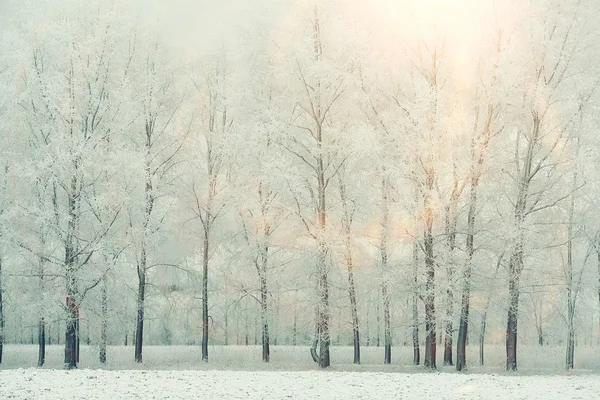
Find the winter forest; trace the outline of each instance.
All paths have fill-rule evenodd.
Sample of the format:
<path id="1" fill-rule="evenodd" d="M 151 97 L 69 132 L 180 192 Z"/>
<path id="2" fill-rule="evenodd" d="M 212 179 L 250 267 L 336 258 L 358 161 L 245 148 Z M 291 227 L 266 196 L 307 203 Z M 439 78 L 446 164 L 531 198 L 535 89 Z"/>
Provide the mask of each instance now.
<path id="1" fill-rule="evenodd" d="M 231 0 L 216 1 L 68 0 L 0 0 L 0 360 L 18 346 L 29 345 L 36 359 L 20 359 L 18 367 L 45 366 L 47 349 L 60 347 L 61 367 L 74 368 L 90 360 L 111 364 L 111 348 L 119 348 L 131 362 L 145 363 L 146 350 L 155 346 L 184 346 L 199 364 L 212 361 L 225 348 L 251 347 L 253 360 L 286 362 L 286 352 L 276 352 L 277 347 L 295 348 L 308 367 L 335 367 L 339 353 L 355 364 L 370 350 L 379 364 L 392 364 L 397 352 L 409 350 L 405 364 L 427 369 L 461 370 L 486 365 L 489 347 L 501 352 L 502 370 L 517 371 L 533 349 L 548 349 L 563 369 L 582 365 L 575 355 L 600 348 L 600 33 L 598 0 Z"/>

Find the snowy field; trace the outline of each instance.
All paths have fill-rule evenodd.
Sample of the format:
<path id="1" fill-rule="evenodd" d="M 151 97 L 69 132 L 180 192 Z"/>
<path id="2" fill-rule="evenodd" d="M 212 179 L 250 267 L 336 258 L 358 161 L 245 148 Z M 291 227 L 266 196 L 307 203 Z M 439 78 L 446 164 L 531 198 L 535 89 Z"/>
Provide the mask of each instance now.
<path id="1" fill-rule="evenodd" d="M 452 367 L 439 367 L 438 372 L 427 372 L 421 367 L 411 366 L 412 348 L 393 347 L 393 365 L 382 366 L 383 348 L 362 347 L 362 366 L 352 365 L 352 347 L 332 347 L 332 368 L 321 372 L 310 359 L 307 347 L 272 346 L 272 363 L 266 364 L 260 362 L 260 346 L 214 346 L 209 348 L 210 363 L 201 363 L 199 348 L 182 346 L 149 346 L 144 348 L 144 364 L 133 363 L 133 347 L 113 346 L 108 349 L 108 364 L 104 366 L 98 362 L 98 349 L 93 346 L 82 346 L 80 370 L 62 371 L 63 346 L 48 346 L 46 366 L 42 369 L 34 368 L 37 357 L 37 346 L 7 345 L 0 369 L 0 399 L 195 399 L 432 399 L 541 399 L 545 400 L 600 399 L 600 353 L 592 348 L 578 348 L 575 355 L 576 370 L 567 374 L 563 368 L 564 349 L 557 347 L 520 346 L 520 371 L 516 373 L 505 373 L 503 346 L 488 346 L 486 367 L 478 366 L 477 347 L 469 348 L 469 373 L 457 374 Z"/>
<path id="2" fill-rule="evenodd" d="M 432 373 L 395 373 L 312 371 L 287 372 L 283 371 L 132 371 L 79 370 L 71 371 L 57 370 L 18 369 L 0 371 L 0 399 L 50 399 L 54 400 L 97 399 L 123 400 L 130 399 L 310 399 L 374 399 L 412 399 L 427 400 L 474 399 L 529 400 L 539 398 L 546 400 L 597 399 L 600 392 L 600 379 L 594 376 L 521 376 L 471 375 Z"/>
<path id="3" fill-rule="evenodd" d="M 271 362 L 267 364 L 261 362 L 261 346 L 209 346 L 209 363 L 201 362 L 200 346 L 145 346 L 143 350 L 143 364 L 134 363 L 134 346 L 109 346 L 107 352 L 107 365 L 99 363 L 98 347 L 82 345 L 79 366 L 84 369 L 128 370 L 133 369 L 158 370 L 231 370 L 254 371 L 259 370 L 298 371 L 317 370 L 316 364 L 311 360 L 308 346 L 271 346 Z M 383 365 L 383 348 L 361 346 L 361 366 L 352 364 L 353 351 L 351 346 L 331 346 L 332 371 L 362 372 L 421 372 L 424 368 L 412 366 L 412 347 L 392 347 L 392 365 Z M 565 350 L 563 346 L 535 346 L 519 345 L 519 375 L 559 375 L 565 372 Z M 485 367 L 479 366 L 479 350 L 477 346 L 467 347 L 467 360 L 470 373 L 505 374 L 505 349 L 503 345 L 487 345 L 485 352 Z M 36 367 L 37 361 L 37 345 L 17 345 L 7 344 L 4 348 L 4 355 L 0 370 Z M 575 369 L 572 374 L 600 374 L 600 348 L 579 346 L 575 350 Z M 63 369 L 64 346 L 51 345 L 46 347 L 47 351 L 45 369 Z M 443 348 L 438 347 L 437 357 L 438 369 L 445 372 L 454 372 L 454 367 L 442 367 Z"/>

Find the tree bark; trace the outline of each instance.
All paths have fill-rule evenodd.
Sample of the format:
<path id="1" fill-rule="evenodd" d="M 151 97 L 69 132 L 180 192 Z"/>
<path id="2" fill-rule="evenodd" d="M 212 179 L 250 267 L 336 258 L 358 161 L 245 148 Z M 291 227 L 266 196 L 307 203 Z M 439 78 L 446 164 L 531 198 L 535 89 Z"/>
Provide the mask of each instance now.
<path id="1" fill-rule="evenodd" d="M 471 286 L 472 264 L 475 251 L 474 243 L 475 233 L 475 224 L 477 209 L 477 194 L 485 158 L 486 153 L 492 133 L 492 123 L 494 119 L 494 107 L 490 104 L 487 108 L 487 112 L 482 132 L 479 136 L 476 132 L 478 128 L 476 124 L 475 131 L 471 144 L 470 198 L 467 219 L 467 225 L 466 248 L 467 258 L 463 275 L 463 291 L 461 297 L 461 306 L 459 326 L 459 331 L 457 343 L 457 356 L 456 367 L 457 371 L 465 370 L 467 366 L 466 357 L 466 346 L 468 343 L 468 330 L 470 307 Z M 482 358 L 483 345 L 481 345 L 480 352 L 480 362 Z"/>
<path id="2" fill-rule="evenodd" d="M 144 322 L 145 304 L 146 274 L 147 263 L 146 248 L 143 244 L 137 271 L 138 275 L 137 313 L 135 339 L 135 347 L 134 351 L 135 355 L 135 361 L 140 364 L 143 360 L 142 354 L 143 346 L 143 340 Z"/>
<path id="3" fill-rule="evenodd" d="M 598 277 L 598 289 L 597 287 L 598 295 L 599 312 L 598 321 L 598 339 L 597 341 L 600 345 L 600 234 L 599 232 L 596 242 L 597 263 Z M 0 303 L 0 308 L 1 306 L 1 301 Z"/>
<path id="4" fill-rule="evenodd" d="M 42 367 L 45 363 L 45 346 L 46 342 L 45 323 L 44 318 L 41 318 L 38 323 L 38 359 L 37 366 Z"/>
<path id="5" fill-rule="evenodd" d="M 432 369 L 436 369 L 436 329 L 435 306 L 435 265 L 433 235 L 433 214 L 429 189 L 433 189 L 433 172 L 429 170 L 426 177 L 427 185 L 427 191 L 424 196 L 425 220 L 424 245 L 426 273 L 425 315 L 426 335 L 426 342 L 424 366 Z"/>
<path id="6" fill-rule="evenodd" d="M 413 365 L 420 365 L 420 355 L 419 332 L 418 300 L 419 295 L 418 290 L 418 270 L 419 258 L 418 260 L 419 246 L 416 240 L 413 246 L 413 274 L 412 313 L 412 332 L 413 354 Z"/>
<path id="7" fill-rule="evenodd" d="M 390 300 L 388 284 L 388 257 L 387 246 L 389 217 L 388 194 L 388 186 L 389 184 L 387 178 L 384 178 L 382 182 L 382 228 L 380 248 L 381 257 L 382 279 L 382 287 L 383 312 L 384 322 L 384 364 L 391 364 L 391 348 L 392 344 L 390 312 Z"/>
<path id="8" fill-rule="evenodd" d="M 2 269 L 3 265 L 3 261 L 0 253 L 0 364 L 2 363 L 3 353 L 4 339 L 5 335 L 4 334 L 5 324 L 3 302 L 3 273 Z"/>
<path id="9" fill-rule="evenodd" d="M 79 178 L 79 158 L 72 156 L 72 166 L 73 170 L 71 174 L 70 187 L 67 194 L 68 210 L 67 230 L 65 240 L 65 260 L 64 260 L 66 283 L 66 290 L 67 294 L 66 301 L 67 316 L 65 338 L 65 364 L 68 369 L 77 367 L 79 357 L 78 353 L 79 331 L 79 311 L 76 272 L 77 259 L 76 238 L 78 229 L 79 211 L 79 202 L 81 191 L 81 182 Z"/>
<path id="10" fill-rule="evenodd" d="M 99 353 L 99 360 L 102 364 L 106 363 L 107 357 L 107 344 L 108 314 L 108 301 L 107 286 L 106 277 L 103 277 L 101 287 L 101 319 L 101 333 Z M 125 337 L 125 346 L 127 346 L 127 334 Z"/>
<path id="11" fill-rule="evenodd" d="M 448 253 L 448 260 L 446 260 L 446 277 L 447 281 L 446 300 L 446 316 L 444 330 L 444 358 L 443 365 L 448 366 L 453 366 L 453 358 L 452 349 L 453 343 L 454 295 L 454 252 L 456 240 L 456 228 L 458 220 L 457 212 L 458 202 L 462 191 L 462 187 L 459 182 L 456 172 L 456 165 L 454 165 L 453 172 L 454 183 L 452 192 L 448 206 L 446 208 L 446 221 L 445 225 L 446 241 Z"/>
<path id="12" fill-rule="evenodd" d="M 360 364 L 360 334 L 358 314 L 354 275 L 354 263 L 352 251 L 351 230 L 351 226 L 353 217 L 348 204 L 345 182 L 340 173 L 338 176 L 340 196 L 343 209 L 342 225 L 344 230 L 345 246 L 345 255 L 344 257 L 348 273 L 348 293 L 350 302 L 352 322 L 353 338 L 353 364 Z"/>
<path id="13" fill-rule="evenodd" d="M 533 171 L 533 165 L 534 149 L 538 139 L 540 130 L 540 120 L 537 112 L 532 112 L 533 125 L 531 137 L 528 139 L 527 150 L 523 164 L 523 170 L 518 182 L 518 192 L 514 210 L 515 227 L 517 232 L 516 242 L 513 247 L 513 251 L 509 265 L 509 304 L 507 321 L 506 342 L 506 353 L 507 357 L 506 368 L 510 371 L 517 371 L 517 322 L 520 290 L 519 283 L 524 261 L 524 226 L 530 183 L 537 170 Z"/>
<path id="14" fill-rule="evenodd" d="M 202 342 L 201 347 L 202 357 L 202 361 L 208 362 L 209 317 L 208 312 L 208 274 L 209 252 L 209 230 L 208 219 L 211 217 L 207 211 L 206 216 L 207 220 L 204 231 L 203 252 L 203 265 L 202 288 Z"/>
<path id="15" fill-rule="evenodd" d="M 262 351 L 262 362 L 269 362 L 270 360 L 269 326 L 268 321 L 268 300 L 267 271 L 266 267 L 267 261 L 266 253 L 269 249 L 265 247 L 263 250 L 260 282 L 261 294 L 261 321 L 262 333 L 261 337 Z"/>

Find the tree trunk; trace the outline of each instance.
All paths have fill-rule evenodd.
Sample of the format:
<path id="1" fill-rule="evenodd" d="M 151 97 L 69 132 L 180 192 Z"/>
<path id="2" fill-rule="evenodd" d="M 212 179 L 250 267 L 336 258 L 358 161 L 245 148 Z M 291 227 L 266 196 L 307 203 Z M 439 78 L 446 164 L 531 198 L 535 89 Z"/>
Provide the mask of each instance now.
<path id="1" fill-rule="evenodd" d="M 40 304 L 38 319 L 38 367 L 42 367 L 45 362 L 46 329 L 43 314 L 44 305 Z M 38 289 L 42 301 L 45 291 L 45 278 L 44 261 L 41 256 L 38 261 L 39 287 Z M 45 239 L 42 235 L 42 245 L 46 244 L 45 243 Z"/>
<path id="2" fill-rule="evenodd" d="M 65 258 L 64 262 L 67 291 L 66 304 L 67 313 L 65 339 L 65 364 L 68 369 L 76 368 L 78 363 L 79 311 L 76 274 L 77 257 L 76 238 L 78 227 L 79 206 L 78 202 L 80 190 L 79 169 L 79 162 L 76 157 L 73 161 L 73 170 L 70 181 L 70 190 L 67 195 L 68 211 L 67 231 L 65 241 Z"/>
<path id="3" fill-rule="evenodd" d="M 573 173 L 573 189 L 570 196 L 569 215 L 567 230 L 568 241 L 567 244 L 567 295 L 567 328 L 568 334 L 566 356 L 566 370 L 574 369 L 574 355 L 575 341 L 574 322 L 576 298 L 578 290 L 579 283 L 574 288 L 573 283 L 573 248 L 574 226 L 575 198 L 575 194 L 577 187 L 577 163 Z M 576 152 L 576 158 L 579 153 L 579 141 Z"/>
<path id="4" fill-rule="evenodd" d="M 444 358 L 443 365 L 448 366 L 453 366 L 453 361 L 452 346 L 453 346 L 454 292 L 454 252 L 456 240 L 457 210 L 457 206 L 462 190 L 457 177 L 456 170 L 456 165 L 453 170 L 454 183 L 449 205 L 446 208 L 446 240 L 449 260 L 446 260 L 447 285 L 446 296 L 446 314 L 444 334 Z"/>
<path id="5" fill-rule="evenodd" d="M 471 186 L 470 201 L 468 215 L 468 220 L 466 244 L 467 259 L 463 277 L 463 290 L 461 300 L 461 308 L 459 326 L 459 331 L 457 343 L 457 356 L 456 367 L 457 371 L 461 371 L 467 368 L 466 357 L 466 347 L 468 339 L 468 330 L 470 306 L 471 286 L 472 260 L 474 253 L 474 238 L 475 220 L 477 193 L 478 178 L 474 176 Z"/>
<path id="6" fill-rule="evenodd" d="M 376 347 L 380 347 L 380 330 L 381 332 L 380 324 L 381 320 L 380 313 L 380 288 L 378 287 L 377 295 L 376 312 Z"/>
<path id="7" fill-rule="evenodd" d="M 387 178 L 384 178 L 382 182 L 382 229 L 380 246 L 382 277 L 382 286 L 381 286 L 383 305 L 384 329 L 384 364 L 391 364 L 391 348 L 392 344 L 391 339 L 390 300 L 388 283 L 388 257 L 387 248 L 388 232 L 389 218 L 388 195 L 388 186 L 389 184 Z"/>
<path id="8" fill-rule="evenodd" d="M 509 266 L 509 304 L 507 321 L 506 342 L 506 367 L 508 371 L 517 371 L 517 324 L 519 301 L 520 292 L 519 285 L 520 274 L 522 270 L 523 262 L 523 253 L 522 236 L 518 242 L 513 252 Z"/>
<path id="9" fill-rule="evenodd" d="M 352 253 L 351 232 L 352 214 L 348 208 L 345 183 L 340 173 L 338 176 L 340 196 L 343 209 L 343 214 L 342 223 L 345 235 L 345 258 L 348 274 L 348 292 L 350 301 L 352 322 L 354 359 L 353 360 L 354 364 L 360 364 L 360 338 L 358 312 L 354 276 L 354 262 Z"/>
<path id="10" fill-rule="evenodd" d="M 108 303 L 107 286 L 106 277 L 103 277 L 102 282 L 101 291 L 102 289 L 101 298 L 101 333 L 99 353 L 99 360 L 102 364 L 106 363 L 107 341 L 108 315 Z M 125 340 L 125 346 L 127 346 L 127 334 Z"/>
<path id="11" fill-rule="evenodd" d="M 369 311 L 371 307 L 370 303 L 369 305 L 366 309 L 366 317 L 365 321 L 366 321 L 365 327 L 366 331 L 366 346 L 369 347 L 371 346 L 370 329 L 370 325 L 369 320 L 370 322 L 369 315 Z"/>
<path id="12" fill-rule="evenodd" d="M 486 309 L 483 313 L 481 321 L 480 329 L 479 342 L 479 360 L 480 366 L 484 366 L 484 352 L 485 338 L 487 319 L 487 311 Z"/>
<path id="13" fill-rule="evenodd" d="M 487 150 L 492 132 L 492 122 L 494 119 L 494 108 L 490 103 L 487 108 L 487 112 L 484 126 L 481 135 L 474 134 L 471 144 L 471 156 L 470 191 L 469 206 L 467 218 L 467 227 L 466 248 L 467 258 L 463 276 L 463 292 L 461 298 L 461 306 L 457 347 L 457 356 L 456 367 L 457 371 L 461 371 L 467 368 L 466 355 L 466 346 L 468 343 L 468 330 L 470 307 L 472 264 L 475 249 L 474 244 L 475 228 L 475 224 L 477 209 L 477 193 Z M 480 346 L 480 362 L 482 359 L 483 345 Z"/>
<path id="14" fill-rule="evenodd" d="M 143 360 L 142 356 L 144 323 L 145 303 L 146 275 L 147 259 L 145 245 L 142 246 L 140 261 L 138 267 L 138 284 L 137 307 L 136 329 L 135 336 L 135 347 L 134 351 L 135 355 L 135 361 L 140 364 Z"/>
<path id="15" fill-rule="evenodd" d="M 435 266 L 433 236 L 433 222 L 432 207 L 430 203 L 430 194 L 426 193 L 424 198 L 425 214 L 424 248 L 425 252 L 426 278 L 425 311 L 426 342 L 424 366 L 432 369 L 436 369 L 436 329 L 435 306 Z M 433 178 L 432 173 L 428 173 L 427 182 L 428 180 L 428 188 L 433 185 Z"/>
<path id="16" fill-rule="evenodd" d="M 72 296 L 67 296 L 66 305 L 68 313 L 67 318 L 65 338 L 65 364 L 68 369 L 77 368 L 78 356 L 77 352 L 78 350 L 78 330 L 77 328 L 79 316 L 78 306 Z"/>
<path id="17" fill-rule="evenodd" d="M 391 354 L 392 340 L 391 329 L 390 306 L 390 302 L 387 284 L 385 282 L 382 287 L 382 293 L 384 304 L 384 364 L 391 364 Z"/>
<path id="18" fill-rule="evenodd" d="M 261 292 L 261 321 L 262 333 L 261 337 L 262 347 L 262 362 L 270 362 L 269 330 L 268 317 L 268 296 L 266 270 L 266 255 L 263 255 L 262 275 L 260 280 Z"/>
<path id="19" fill-rule="evenodd" d="M 598 281 L 598 301 L 599 306 L 598 327 L 598 344 L 600 344 L 600 233 L 599 233 L 597 238 L 596 247 L 597 259 Z M 0 302 L 0 308 L 1 306 L 1 300 Z M 1 312 L 0 315 L 1 317 Z M 1 342 L 0 345 L 1 347 Z"/>
<path id="20" fill-rule="evenodd" d="M 412 314 L 412 332 L 413 354 L 413 365 L 420 365 L 420 355 L 419 332 L 418 301 L 419 294 L 418 291 L 418 267 L 419 261 L 418 257 L 419 251 L 419 246 L 416 240 L 413 246 L 413 277 Z"/>
<path id="21" fill-rule="evenodd" d="M 45 363 L 45 347 L 46 343 L 45 324 L 44 318 L 40 318 L 38 325 L 38 361 L 37 366 L 42 367 Z"/>
<path id="22" fill-rule="evenodd" d="M 322 368 L 326 368 L 330 366 L 330 354 L 329 350 L 330 342 L 330 320 L 329 297 L 329 286 L 327 268 L 327 251 L 324 243 L 319 243 L 319 250 L 318 260 L 319 268 L 318 296 L 319 308 L 319 318 L 318 322 L 319 328 L 319 359 L 319 366 Z"/>
<path id="23" fill-rule="evenodd" d="M 4 323 L 5 319 L 4 319 L 3 296 L 3 283 L 2 258 L 0 254 L 0 365 L 2 362 L 3 353 L 4 337 L 5 337 L 4 332 L 5 325 Z"/>
<path id="24" fill-rule="evenodd" d="M 208 304 L 208 272 L 209 250 L 209 227 L 205 226 L 204 232 L 203 255 L 203 265 L 202 288 L 202 342 L 201 347 L 202 357 L 202 361 L 208 362 L 208 341 L 209 327 Z M 212 217 L 207 213 L 206 218 L 206 223 L 208 226 L 208 219 Z"/>

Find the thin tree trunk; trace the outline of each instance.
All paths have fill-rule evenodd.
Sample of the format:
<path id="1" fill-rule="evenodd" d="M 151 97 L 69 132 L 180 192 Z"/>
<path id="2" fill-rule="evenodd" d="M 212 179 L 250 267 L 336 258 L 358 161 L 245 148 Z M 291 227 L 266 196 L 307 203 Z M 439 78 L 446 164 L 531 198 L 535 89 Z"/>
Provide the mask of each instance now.
<path id="1" fill-rule="evenodd" d="M 203 265 L 202 288 L 202 342 L 201 347 L 202 357 L 202 361 L 208 362 L 208 343 L 209 327 L 208 304 L 208 272 L 209 250 L 209 227 L 205 226 L 204 232 L 203 253 Z M 208 224 L 208 219 L 212 217 L 207 213 L 206 218 L 206 224 Z"/>
<path id="2" fill-rule="evenodd" d="M 446 241 L 448 252 L 448 260 L 446 260 L 447 283 L 446 298 L 446 314 L 444 334 L 444 359 L 443 364 L 446 366 L 453 366 L 453 359 L 452 348 L 453 344 L 454 294 L 454 253 L 456 238 L 457 212 L 457 205 L 462 191 L 462 187 L 459 183 L 456 171 L 456 165 L 454 165 L 453 172 L 454 184 L 449 204 L 446 208 Z"/>
<path id="3" fill-rule="evenodd" d="M 597 238 L 596 245 L 597 260 L 598 280 L 598 302 L 599 306 L 598 323 L 598 339 L 597 343 L 600 344 L 600 233 L 599 233 Z M 1 301 L 0 303 L 0 308 L 1 306 Z M 0 315 L 1 317 L 1 312 Z"/>
<path id="4" fill-rule="evenodd" d="M 382 182 L 382 230 L 380 247 L 382 275 L 382 295 L 383 305 L 384 327 L 384 364 L 391 364 L 391 348 L 392 344 L 391 331 L 390 308 L 390 297 L 388 291 L 388 259 L 387 244 L 389 219 L 388 196 L 388 181 L 385 177 Z"/>
<path id="5" fill-rule="evenodd" d="M 3 284 L 2 257 L 0 253 L 0 364 L 2 363 L 3 353 L 4 339 L 5 337 L 4 332 L 5 324 L 3 302 Z M 600 255 L 599 258 L 600 260 Z"/>
<path id="6" fill-rule="evenodd" d="M 40 304 L 39 314 L 38 319 L 38 367 L 42 367 L 44 365 L 46 356 L 45 351 L 45 338 L 46 334 L 45 329 L 45 323 L 43 315 L 44 305 Z M 44 264 L 44 261 L 41 257 L 38 261 L 39 287 L 39 293 L 42 300 L 45 292 Z M 42 243 L 44 243 L 44 239 L 42 239 Z"/>
<path id="7" fill-rule="evenodd" d="M 470 307 L 471 285 L 472 261 L 474 250 L 474 231 L 477 195 L 477 181 L 474 181 L 471 185 L 470 204 L 468 214 L 468 221 L 466 245 L 467 259 L 463 276 L 463 290 L 461 298 L 461 309 L 459 325 L 459 331 L 457 343 L 457 356 L 456 367 L 457 371 L 461 371 L 467 368 L 466 357 L 466 347 L 468 339 L 468 328 Z"/>
<path id="8" fill-rule="evenodd" d="M 475 224 L 477 209 L 477 194 L 485 158 L 486 153 L 492 133 L 492 122 L 494 119 L 494 107 L 488 104 L 485 122 L 481 136 L 474 133 L 471 145 L 471 166 L 469 206 L 467 218 L 467 227 L 466 248 L 467 258 L 463 275 L 463 290 L 461 298 L 461 306 L 459 326 L 459 331 L 457 343 L 457 354 L 456 367 L 457 371 L 461 371 L 467 368 L 466 355 L 466 346 L 468 343 L 468 330 L 470 307 L 472 264 L 475 251 L 474 243 L 475 229 Z M 477 123 L 473 131 L 477 132 Z M 480 354 L 480 362 L 482 358 L 482 354 Z"/>
<path id="9" fill-rule="evenodd" d="M 365 328 L 366 330 L 366 346 L 369 347 L 371 346 L 370 328 L 370 324 L 369 311 L 371 307 L 370 303 L 369 305 L 366 309 L 366 320 L 365 318 L 366 324 Z"/>
<path id="10" fill-rule="evenodd" d="M 354 364 L 360 364 L 360 334 L 356 294 L 354 276 L 354 262 L 352 253 L 351 232 L 351 225 L 353 216 L 348 207 L 345 183 L 340 173 L 338 176 L 340 196 L 343 209 L 343 214 L 342 223 L 345 235 L 345 260 L 348 272 L 348 292 L 350 301 L 352 322 L 354 359 L 353 360 Z"/>
<path id="11" fill-rule="evenodd" d="M 101 325 L 101 333 L 99 355 L 99 361 L 104 364 L 107 358 L 107 340 L 108 318 L 108 301 L 107 286 L 106 277 L 103 277 L 101 287 L 101 318 L 102 316 Z M 125 342 L 125 346 L 127 346 L 127 336 L 126 334 Z"/>
<path id="12" fill-rule="evenodd" d="M 380 325 L 381 318 L 380 315 L 380 293 L 381 291 L 379 286 L 378 289 L 377 295 L 376 312 L 376 347 L 380 347 L 380 330 L 381 332 Z"/>
<path id="13" fill-rule="evenodd" d="M 568 332 L 566 358 L 566 369 L 574 369 L 574 364 L 575 333 L 574 328 L 575 305 L 578 287 L 573 288 L 573 248 L 574 226 L 575 198 L 575 194 L 577 187 L 578 174 L 577 173 L 577 163 L 575 162 L 573 177 L 573 188 L 570 196 L 569 215 L 567 230 L 568 241 L 567 244 L 567 295 L 567 328 Z M 575 158 L 576 160 L 579 153 L 579 141 L 577 141 L 577 146 Z"/>
<path id="14" fill-rule="evenodd" d="M 480 329 L 479 342 L 479 360 L 480 366 L 484 366 L 484 351 L 485 339 L 487 320 L 487 308 L 483 313 L 481 321 Z"/>
<path id="15" fill-rule="evenodd" d="M 413 253 L 412 286 L 412 332 L 413 354 L 413 365 L 420 365 L 420 354 L 419 331 L 418 301 L 419 297 L 418 282 L 419 250 L 419 245 L 416 239 L 413 245 Z"/>
<path id="16" fill-rule="evenodd" d="M 261 292 L 261 321 L 262 333 L 261 337 L 262 347 L 262 362 L 269 362 L 270 360 L 269 326 L 268 321 L 268 298 L 267 273 L 266 266 L 267 262 L 266 253 L 267 249 L 265 245 L 264 253 L 262 257 L 261 276 L 260 282 Z"/>

